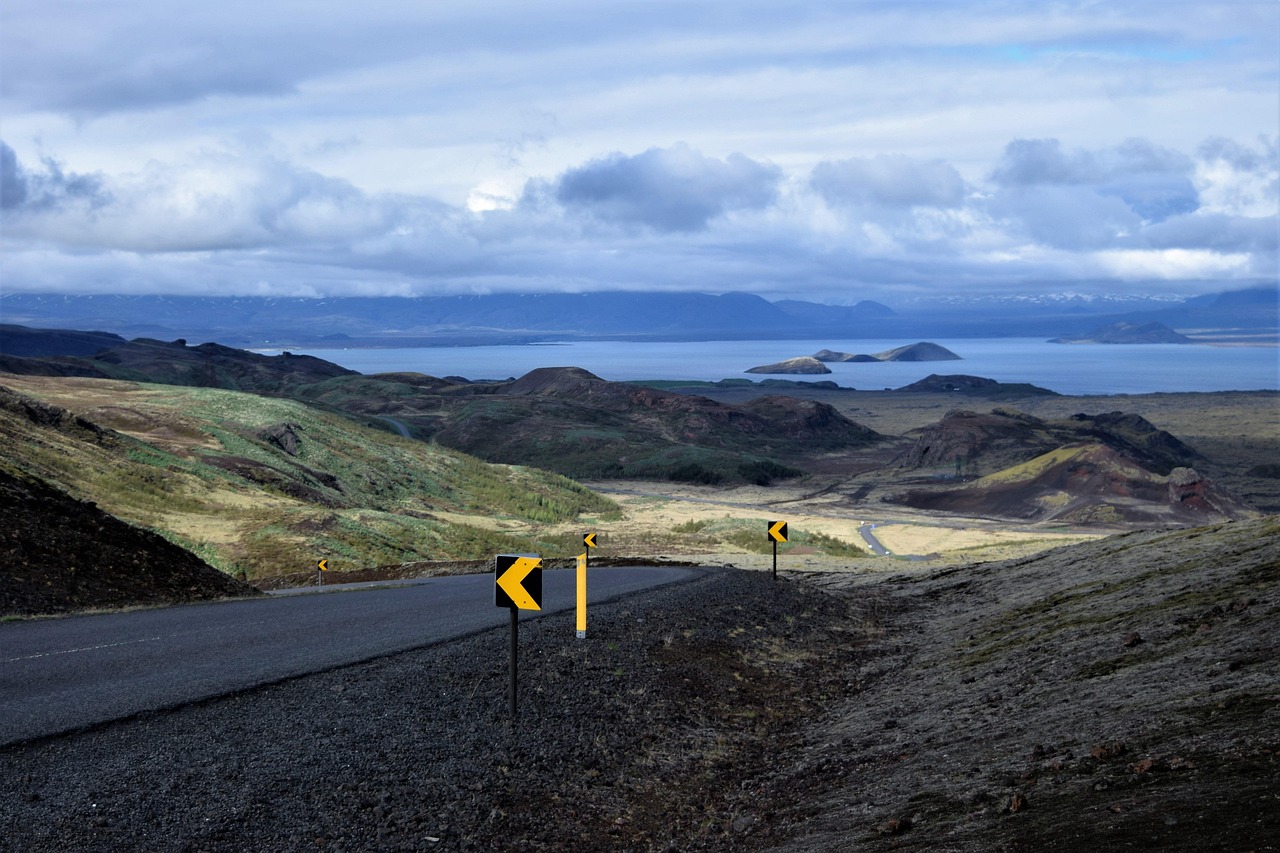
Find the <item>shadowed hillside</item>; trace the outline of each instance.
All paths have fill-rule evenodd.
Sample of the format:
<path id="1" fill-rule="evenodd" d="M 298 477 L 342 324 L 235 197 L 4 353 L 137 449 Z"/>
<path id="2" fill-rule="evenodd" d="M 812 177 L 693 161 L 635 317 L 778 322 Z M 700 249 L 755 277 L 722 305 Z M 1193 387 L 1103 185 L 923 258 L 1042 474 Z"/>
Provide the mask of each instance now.
<path id="1" fill-rule="evenodd" d="M 743 406 L 724 405 L 699 396 L 666 392 L 638 385 L 605 381 L 577 367 L 540 368 L 512 381 L 442 385 L 440 380 L 396 374 L 337 378 L 306 389 L 304 393 L 334 408 L 394 418 L 408 425 L 414 435 L 496 462 L 527 464 L 579 478 L 648 478 L 707 483 L 742 482 L 767 483 L 775 478 L 798 475 L 806 454 L 872 446 L 884 437 L 844 417 L 828 404 L 774 395 Z"/>
<path id="2" fill-rule="evenodd" d="M 10 470 L 0 461 L 0 582 L 0 616 L 58 613 L 86 608 L 106 608 L 177 603 L 260 594 L 257 590 L 218 571 L 194 555 L 152 532 L 131 526 L 98 509 L 95 504 L 75 499 L 37 479 Z"/>

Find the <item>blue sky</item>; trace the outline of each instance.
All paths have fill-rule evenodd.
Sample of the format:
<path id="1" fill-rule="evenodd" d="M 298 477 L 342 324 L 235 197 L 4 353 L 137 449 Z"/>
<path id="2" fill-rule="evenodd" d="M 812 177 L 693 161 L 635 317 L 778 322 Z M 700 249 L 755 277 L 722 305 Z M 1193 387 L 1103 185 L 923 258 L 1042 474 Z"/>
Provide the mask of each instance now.
<path id="1" fill-rule="evenodd" d="M 842 2 L 789 4 L 751 0 L 607 2 L 218 2 L 7 0 L 0 8 L 0 288 L 12 292 L 352 295 L 624 290 L 740 291 L 837 303 L 1034 292 L 1182 296 L 1276 281 L 1280 118 L 1280 2 Z"/>

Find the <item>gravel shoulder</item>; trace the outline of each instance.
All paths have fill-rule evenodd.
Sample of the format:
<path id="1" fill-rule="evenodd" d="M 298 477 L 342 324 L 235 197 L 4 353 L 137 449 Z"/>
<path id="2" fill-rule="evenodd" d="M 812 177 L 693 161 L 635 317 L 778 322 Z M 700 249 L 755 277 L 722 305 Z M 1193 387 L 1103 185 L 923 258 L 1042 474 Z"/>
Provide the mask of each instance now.
<path id="1" fill-rule="evenodd" d="M 1277 849 L 1280 824 L 1280 517 L 1194 530 L 1127 534 L 1012 561 L 898 573 L 783 573 L 721 569 L 682 586 L 593 608 L 587 640 L 575 639 L 572 613 L 521 623 L 521 710 L 514 724 L 507 714 L 507 632 L 502 630 L 74 735 L 0 751 L 0 850 L 853 850 L 989 851 L 1158 849 L 1180 851 Z"/>

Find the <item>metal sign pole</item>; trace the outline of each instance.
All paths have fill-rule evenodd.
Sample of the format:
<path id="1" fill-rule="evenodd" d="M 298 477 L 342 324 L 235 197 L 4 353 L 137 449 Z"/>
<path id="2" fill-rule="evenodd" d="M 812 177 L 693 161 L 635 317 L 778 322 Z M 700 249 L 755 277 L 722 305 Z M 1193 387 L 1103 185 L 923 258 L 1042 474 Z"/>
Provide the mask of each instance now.
<path id="1" fill-rule="evenodd" d="M 773 560 L 772 578 L 775 582 L 777 578 L 777 566 L 778 542 L 776 538 L 772 540 Z"/>
<path id="2" fill-rule="evenodd" d="M 518 653 L 518 608 L 513 605 L 510 609 L 510 658 L 509 705 L 510 715 L 514 724 L 517 714 Z"/>

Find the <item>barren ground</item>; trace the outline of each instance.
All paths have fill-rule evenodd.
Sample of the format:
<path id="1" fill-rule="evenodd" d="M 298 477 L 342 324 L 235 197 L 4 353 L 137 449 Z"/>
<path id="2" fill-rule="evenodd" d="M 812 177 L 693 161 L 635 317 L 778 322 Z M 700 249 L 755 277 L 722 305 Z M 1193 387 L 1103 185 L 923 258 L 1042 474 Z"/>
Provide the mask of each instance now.
<path id="1" fill-rule="evenodd" d="M 570 613 L 522 625 L 522 706 L 514 724 L 506 713 L 505 630 L 0 751 L 0 850 L 490 850 L 1081 851 L 1152 849 L 1171 851 L 1267 851 L 1280 847 L 1280 681 L 1274 650 L 1280 639 L 1280 519 L 1270 518 L 1187 531 L 1128 534 L 1007 562 L 945 568 L 896 561 L 907 573 L 806 573 L 715 570 L 689 585 L 592 609 L 587 640 L 575 639 Z"/>

